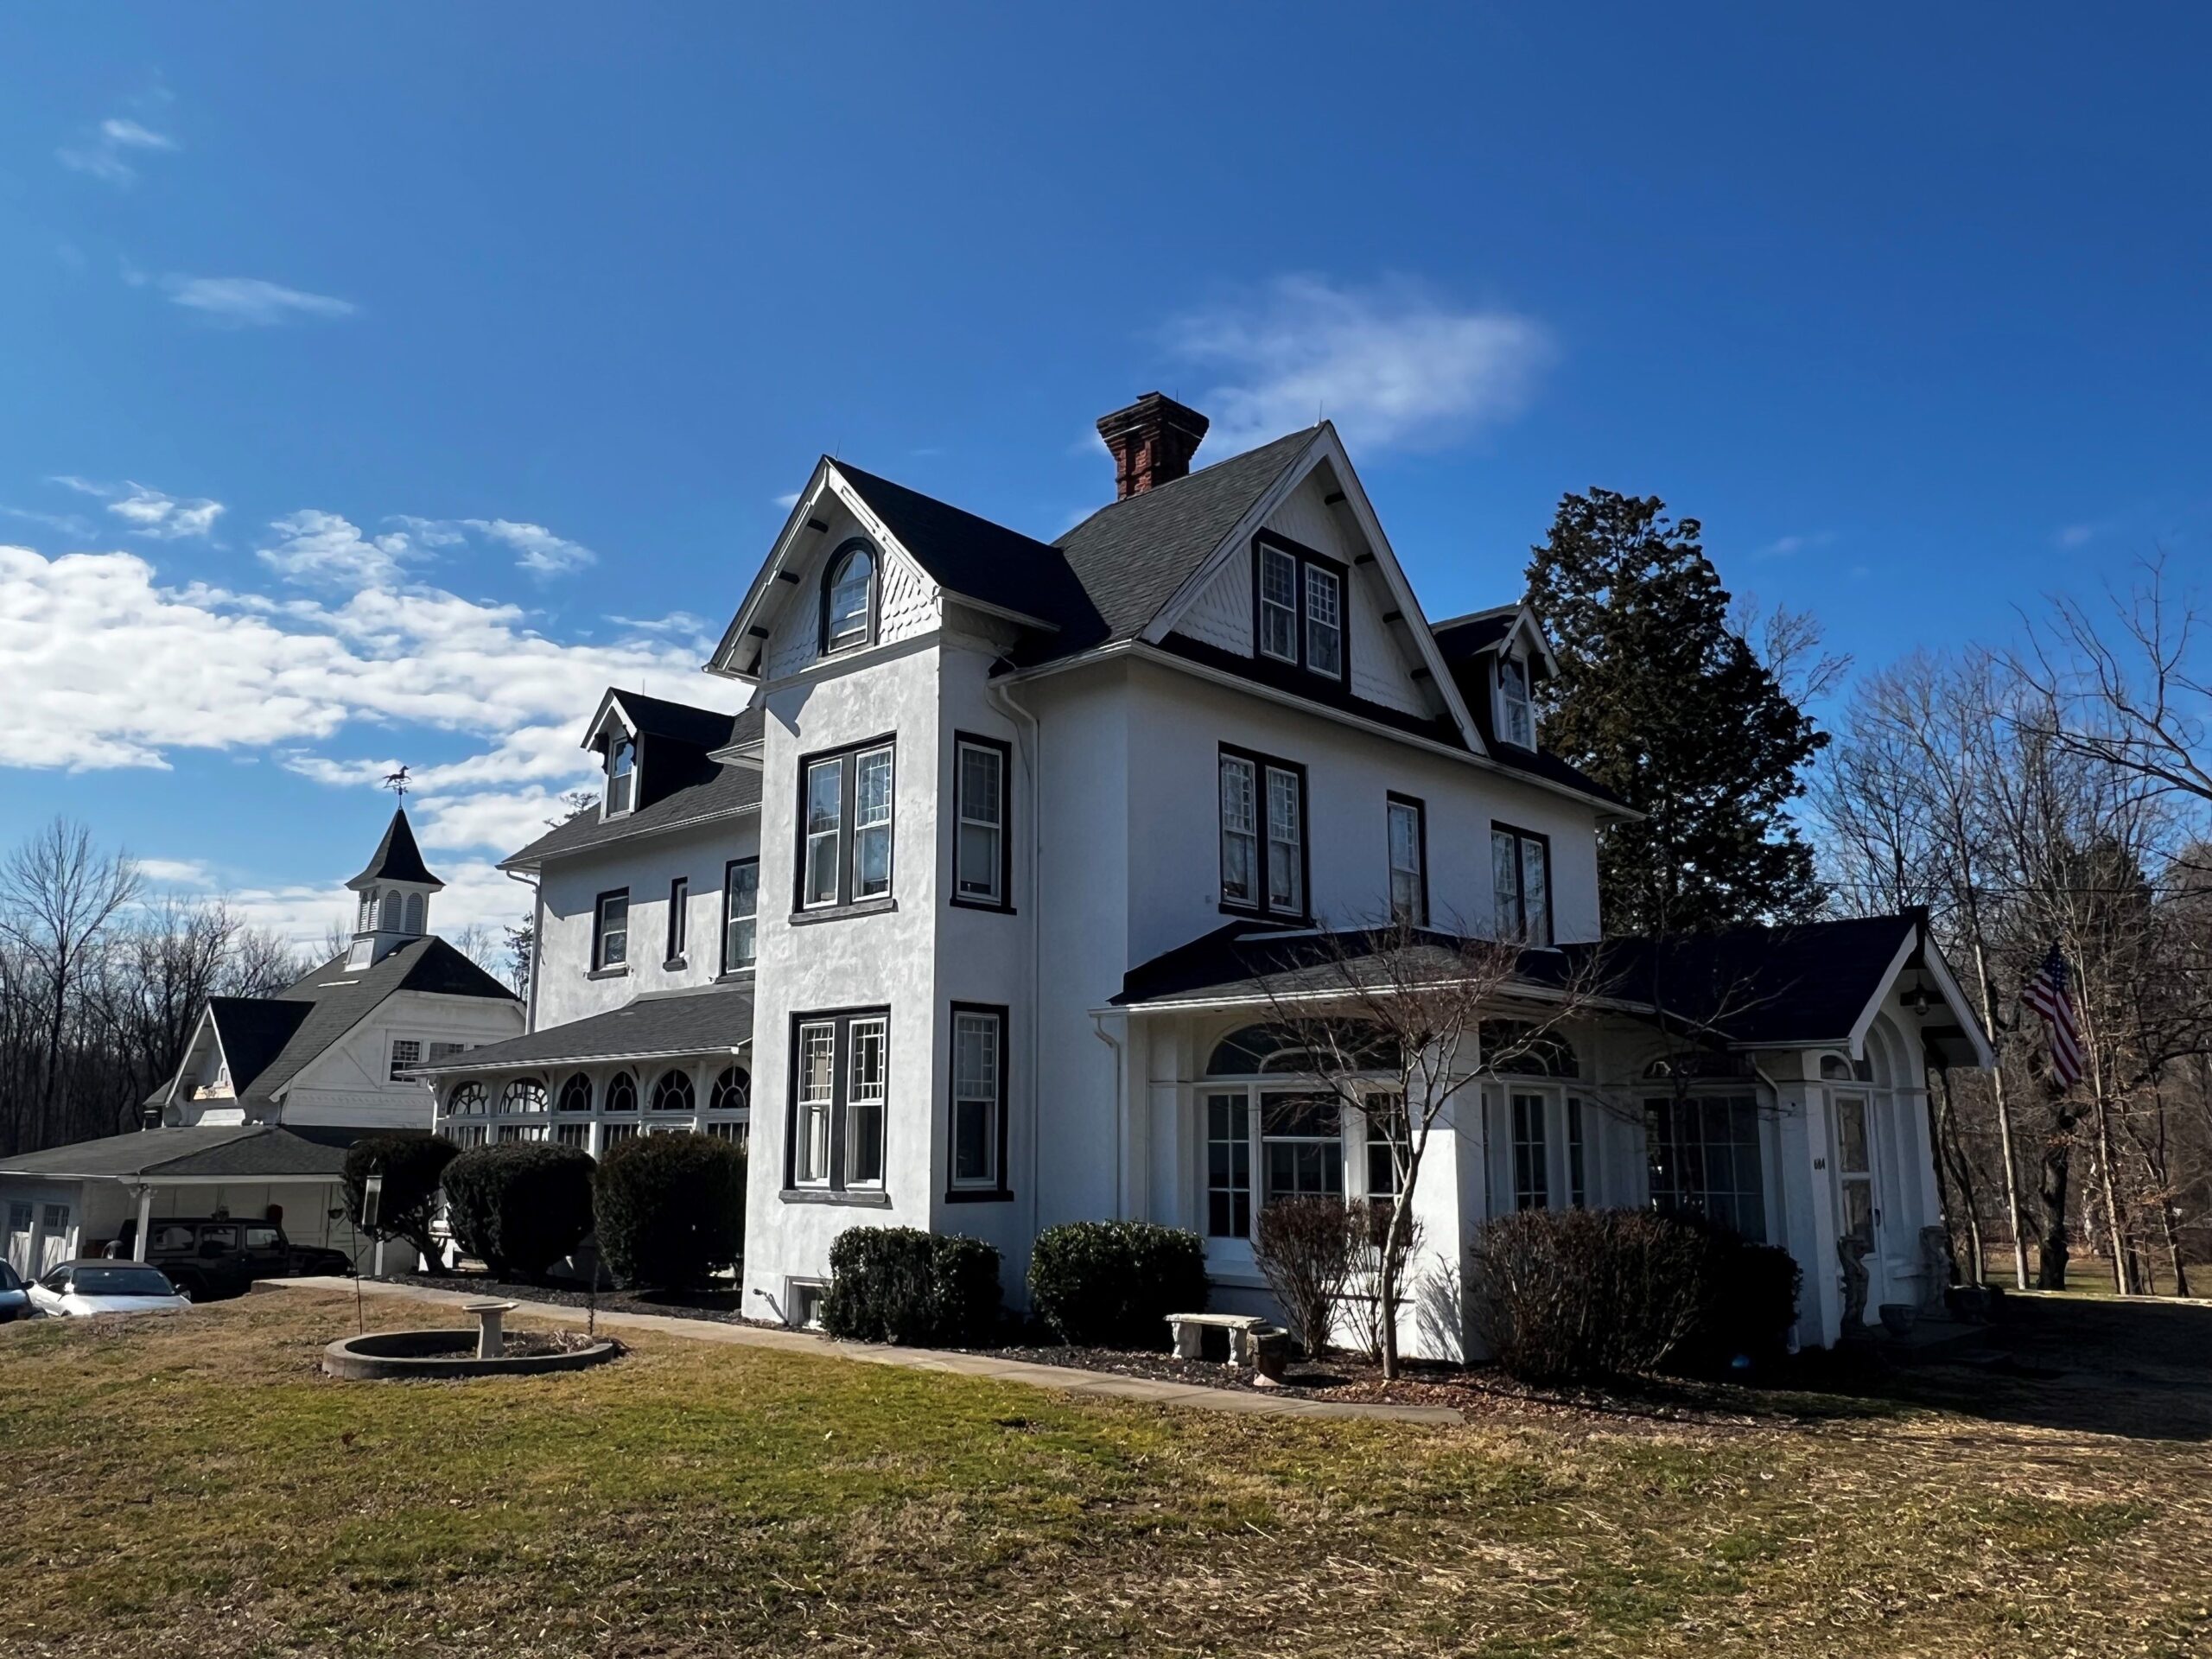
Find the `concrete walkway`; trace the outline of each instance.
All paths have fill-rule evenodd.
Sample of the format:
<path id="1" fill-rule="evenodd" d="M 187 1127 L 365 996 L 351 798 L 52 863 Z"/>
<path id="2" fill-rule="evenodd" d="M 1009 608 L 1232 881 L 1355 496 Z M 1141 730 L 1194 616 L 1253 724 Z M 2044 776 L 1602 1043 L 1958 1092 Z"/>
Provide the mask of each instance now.
<path id="1" fill-rule="evenodd" d="M 993 1355 L 839 1342 L 807 1332 L 667 1315 L 601 1310 L 598 1325 L 729 1344 L 967 1376 L 1071 1393 L 1222 1413 L 1320 1419 L 1376 1420 L 1436 1425 L 1462 1422 L 1461 1412 L 1450 1407 L 1326 1402 L 1023 1362 Z M 400 1298 L 456 1309 L 483 1294 L 365 1280 L 359 1287 L 366 1296 Z M 259 1287 L 353 1294 L 356 1281 L 346 1278 L 311 1276 L 260 1281 Z M 516 1311 L 580 1326 L 586 1321 L 586 1310 L 559 1304 L 520 1301 Z"/>

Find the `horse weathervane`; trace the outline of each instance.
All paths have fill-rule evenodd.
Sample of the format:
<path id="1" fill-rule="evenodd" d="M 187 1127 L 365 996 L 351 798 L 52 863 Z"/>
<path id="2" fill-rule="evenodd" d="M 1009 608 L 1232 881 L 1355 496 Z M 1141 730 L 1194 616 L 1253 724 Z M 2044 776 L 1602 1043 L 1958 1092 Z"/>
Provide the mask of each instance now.
<path id="1" fill-rule="evenodd" d="M 381 781 L 381 785 L 393 792 L 403 807 L 405 795 L 410 786 L 410 768 L 403 764 L 395 771 L 385 775 Z"/>

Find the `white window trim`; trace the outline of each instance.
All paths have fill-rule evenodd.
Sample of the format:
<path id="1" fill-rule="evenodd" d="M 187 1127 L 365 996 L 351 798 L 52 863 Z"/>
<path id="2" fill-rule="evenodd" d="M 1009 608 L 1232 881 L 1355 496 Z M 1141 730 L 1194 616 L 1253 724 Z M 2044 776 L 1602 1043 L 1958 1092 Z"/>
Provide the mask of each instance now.
<path id="1" fill-rule="evenodd" d="M 1498 657 L 1496 676 L 1497 730 L 1503 742 L 1533 751 L 1537 746 L 1532 680 L 1528 662 L 1508 652 L 1502 652 Z M 1508 690 L 1508 668 L 1518 671 L 1521 694 L 1516 699 Z"/>
<path id="2" fill-rule="evenodd" d="M 642 760 L 641 748 L 635 733 L 626 730 L 611 739 L 607 746 L 604 790 L 601 814 L 602 821 L 629 816 L 636 810 L 640 788 Z M 626 775 L 628 787 L 626 802 L 619 807 L 614 803 L 616 775 L 614 766 L 616 750 L 626 744 L 630 751 L 630 769 Z"/>

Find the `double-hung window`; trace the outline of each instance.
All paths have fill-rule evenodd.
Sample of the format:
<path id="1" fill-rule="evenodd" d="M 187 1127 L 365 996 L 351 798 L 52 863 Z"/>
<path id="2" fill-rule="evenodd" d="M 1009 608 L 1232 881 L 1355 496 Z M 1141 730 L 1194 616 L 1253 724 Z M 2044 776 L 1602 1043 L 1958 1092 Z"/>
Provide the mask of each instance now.
<path id="1" fill-rule="evenodd" d="M 1302 766 L 1224 747 L 1219 757 L 1221 901 L 1224 906 L 1274 915 L 1301 917 L 1306 912 L 1305 774 Z"/>
<path id="2" fill-rule="evenodd" d="M 1500 735 L 1507 743 L 1530 749 L 1535 747 L 1534 723 L 1527 665 L 1517 658 L 1500 657 L 1498 663 Z"/>
<path id="3" fill-rule="evenodd" d="M 666 931 L 666 962 L 679 966 L 684 959 L 687 940 L 689 889 L 688 878 L 677 877 L 671 882 Z"/>
<path id="4" fill-rule="evenodd" d="M 887 1101 L 887 1013 L 879 1009 L 797 1016 L 793 1025 L 791 1109 L 787 1179 L 791 1187 L 864 1192 L 880 1191 L 884 1185 L 886 1110 Z"/>
<path id="5" fill-rule="evenodd" d="M 1002 1196 L 1005 1130 L 1007 1011 L 1003 1007 L 955 1004 L 952 1010 L 950 1144 L 950 1185 L 955 1197 L 982 1194 Z"/>
<path id="6" fill-rule="evenodd" d="M 423 1046 L 420 1039 L 396 1039 L 391 1042 L 388 1075 L 388 1081 L 397 1082 L 404 1080 L 404 1074 L 420 1064 L 422 1059 Z"/>
<path id="7" fill-rule="evenodd" d="M 726 974 L 753 966 L 756 956 L 759 863 L 758 858 L 729 861 L 726 865 L 723 894 L 723 925 L 721 972 Z"/>
<path id="8" fill-rule="evenodd" d="M 599 894 L 595 903 L 591 967 L 594 972 L 626 967 L 629 896 L 626 888 Z"/>
<path id="9" fill-rule="evenodd" d="M 1346 582 L 1344 568 L 1323 556 L 1265 531 L 1255 540 L 1255 620 L 1258 649 L 1262 657 L 1300 667 L 1321 678 L 1343 685 L 1347 678 L 1345 658 Z"/>
<path id="10" fill-rule="evenodd" d="M 1386 799 L 1386 818 L 1389 909 L 1393 921 L 1405 926 L 1425 926 L 1427 920 L 1424 806 L 1417 798 L 1392 793 Z"/>
<path id="11" fill-rule="evenodd" d="M 1543 946 L 1552 944 L 1548 837 L 1494 823 L 1492 829 L 1493 876 L 1497 935 L 1502 941 Z"/>
<path id="12" fill-rule="evenodd" d="M 883 741 L 835 754 L 810 757 L 803 762 L 800 809 L 799 906 L 804 910 L 821 909 L 889 896 L 892 880 L 893 808 L 893 751 L 891 742 Z"/>
<path id="13" fill-rule="evenodd" d="M 953 901 L 962 906 L 1002 909 L 1009 906 L 1010 841 L 1007 833 L 1008 746 L 995 741 L 960 734 L 955 737 L 955 862 Z"/>
<path id="14" fill-rule="evenodd" d="M 634 739 L 627 735 L 617 735 L 608 747 L 607 799 L 605 816 L 613 817 L 628 813 L 635 804 L 637 746 Z"/>

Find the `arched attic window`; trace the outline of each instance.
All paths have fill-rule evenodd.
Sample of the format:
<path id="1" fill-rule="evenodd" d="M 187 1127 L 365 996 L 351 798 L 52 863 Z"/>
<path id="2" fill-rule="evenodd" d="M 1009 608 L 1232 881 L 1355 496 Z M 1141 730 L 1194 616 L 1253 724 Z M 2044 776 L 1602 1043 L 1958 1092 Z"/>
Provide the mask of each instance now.
<path id="1" fill-rule="evenodd" d="M 872 642 L 877 632 L 878 561 L 874 550 L 868 542 L 856 540 L 842 545 L 827 563 L 823 586 L 822 651 L 825 653 Z"/>
<path id="2" fill-rule="evenodd" d="M 1281 1074 L 1307 1075 L 1346 1070 L 1390 1071 L 1395 1065 L 1388 1033 L 1345 1020 L 1329 1027 L 1300 1028 L 1279 1025 L 1255 1025 L 1230 1033 L 1215 1046 L 1205 1071 L 1210 1077 Z"/>
<path id="3" fill-rule="evenodd" d="M 1500 1075 L 1573 1078 L 1580 1077 L 1578 1057 L 1571 1044 L 1559 1033 L 1540 1031 L 1515 1021 L 1484 1021 L 1479 1030 L 1484 1069 Z"/>

